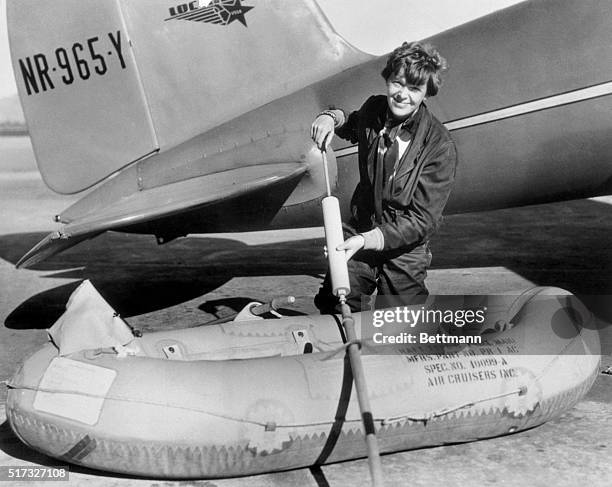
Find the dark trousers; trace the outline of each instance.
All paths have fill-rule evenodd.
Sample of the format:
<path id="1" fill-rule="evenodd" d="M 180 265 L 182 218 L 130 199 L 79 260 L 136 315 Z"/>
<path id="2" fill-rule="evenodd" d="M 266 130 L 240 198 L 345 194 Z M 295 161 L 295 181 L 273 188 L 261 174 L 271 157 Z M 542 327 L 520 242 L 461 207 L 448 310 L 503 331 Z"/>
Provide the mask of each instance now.
<path id="1" fill-rule="evenodd" d="M 408 305 L 422 303 L 429 293 L 425 285 L 425 280 L 432 256 L 426 242 L 408 252 L 389 252 L 359 251 L 348 263 L 348 267 L 351 290 L 346 302 L 354 312 L 370 309 L 369 300 L 364 298 L 371 295 L 376 289 L 378 293 L 375 308 L 382 308 Z M 338 298 L 332 294 L 330 275 L 328 271 L 319 292 L 314 298 L 315 306 L 323 313 L 340 313 Z"/>

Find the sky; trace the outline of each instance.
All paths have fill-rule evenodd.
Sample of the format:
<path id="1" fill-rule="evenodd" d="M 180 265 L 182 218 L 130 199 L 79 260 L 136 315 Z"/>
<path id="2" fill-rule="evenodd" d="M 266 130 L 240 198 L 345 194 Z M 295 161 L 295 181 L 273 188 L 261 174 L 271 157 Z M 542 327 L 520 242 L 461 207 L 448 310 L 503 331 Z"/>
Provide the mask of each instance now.
<path id="1" fill-rule="evenodd" d="M 366 0 L 318 0 L 319 4 L 336 30 L 352 44 L 362 50 L 377 55 L 388 53 L 404 41 L 411 41 L 425 38 L 492 12 L 518 3 L 522 0 Z M 374 29 L 369 26 L 384 26 L 384 28 Z"/>
<path id="2" fill-rule="evenodd" d="M 520 2 L 519 0 L 339 0 L 318 0 L 319 4 L 337 31 L 356 47 L 371 54 L 385 54 L 406 40 L 414 40 L 426 37 L 494 11 Z M 0 0 L 0 99 L 15 94 L 17 91 L 11 67 L 6 24 L 6 0 Z M 258 0 L 243 0 L 246 5 L 256 5 Z M 369 26 L 385 26 L 374 30 Z"/>

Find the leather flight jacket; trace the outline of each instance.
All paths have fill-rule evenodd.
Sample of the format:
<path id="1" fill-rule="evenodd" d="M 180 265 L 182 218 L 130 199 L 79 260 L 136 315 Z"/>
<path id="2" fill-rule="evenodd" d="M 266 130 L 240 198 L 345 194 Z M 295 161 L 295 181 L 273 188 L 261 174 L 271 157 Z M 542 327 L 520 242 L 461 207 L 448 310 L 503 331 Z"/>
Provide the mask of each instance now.
<path id="1" fill-rule="evenodd" d="M 344 124 L 335 131 L 338 136 L 353 143 L 358 143 L 360 180 L 351 200 L 351 228 L 357 232 L 364 232 L 378 227 L 384 235 L 384 251 L 402 250 L 408 251 L 427 242 L 439 226 L 444 208 L 450 195 L 455 178 L 457 163 L 457 151 L 448 131 L 429 111 L 423 102 L 413 117 L 417 117 L 412 138 L 407 149 L 399 157 L 393 178 L 386 182 L 392 187 L 386 187 L 384 193 L 388 197 L 378 203 L 383 213 L 377 216 L 374 186 L 377 164 L 382 164 L 376 157 L 378 139 L 386 121 L 388 104 L 385 95 L 371 96 L 359 110 L 351 113 Z"/>

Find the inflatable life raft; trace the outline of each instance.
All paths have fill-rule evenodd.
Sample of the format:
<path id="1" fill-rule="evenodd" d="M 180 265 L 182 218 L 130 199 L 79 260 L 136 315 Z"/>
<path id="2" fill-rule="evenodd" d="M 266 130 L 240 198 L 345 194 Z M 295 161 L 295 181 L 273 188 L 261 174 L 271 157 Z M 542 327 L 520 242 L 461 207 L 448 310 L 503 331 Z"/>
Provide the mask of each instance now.
<path id="1" fill-rule="evenodd" d="M 181 478 L 212 478 L 250 475 L 366 457 L 362 425 L 337 316 L 305 316 L 268 320 L 237 321 L 218 325 L 145 334 L 136 338 L 86 281 L 71 297 L 65 314 L 50 332 L 53 340 L 26 361 L 8 384 L 7 416 L 16 435 L 29 446 L 59 460 L 98 469 L 150 477 Z M 518 296 L 492 297 L 487 304 L 490 328 L 481 328 L 478 340 L 450 340 L 451 330 L 438 322 L 433 338 L 413 343 L 376 345 L 377 340 L 363 340 L 361 351 L 380 448 L 382 453 L 488 438 L 533 427 L 564 413 L 585 395 L 595 379 L 599 363 L 599 341 L 590 312 L 572 295 L 559 289 L 537 288 Z M 434 323 L 401 325 L 398 320 L 392 324 L 396 336 L 405 338 L 427 328 L 431 331 Z M 356 314 L 356 326 L 364 332 L 374 315 Z M 95 344 L 86 344 L 89 334 L 95 337 Z M 385 328 L 377 324 L 372 333 Z"/>

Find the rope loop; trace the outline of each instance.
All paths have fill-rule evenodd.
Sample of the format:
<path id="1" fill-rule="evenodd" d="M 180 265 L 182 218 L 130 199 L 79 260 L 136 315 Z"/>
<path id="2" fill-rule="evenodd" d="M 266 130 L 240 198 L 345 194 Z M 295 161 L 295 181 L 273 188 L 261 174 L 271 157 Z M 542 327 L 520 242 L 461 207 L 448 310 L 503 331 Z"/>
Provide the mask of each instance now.
<path id="1" fill-rule="evenodd" d="M 331 360 L 336 357 L 341 353 L 346 352 L 351 345 L 357 345 L 360 351 L 362 349 L 363 343 L 361 339 L 354 339 L 356 340 L 351 340 L 336 348 L 330 352 L 328 356 L 321 359 L 323 361 Z"/>

